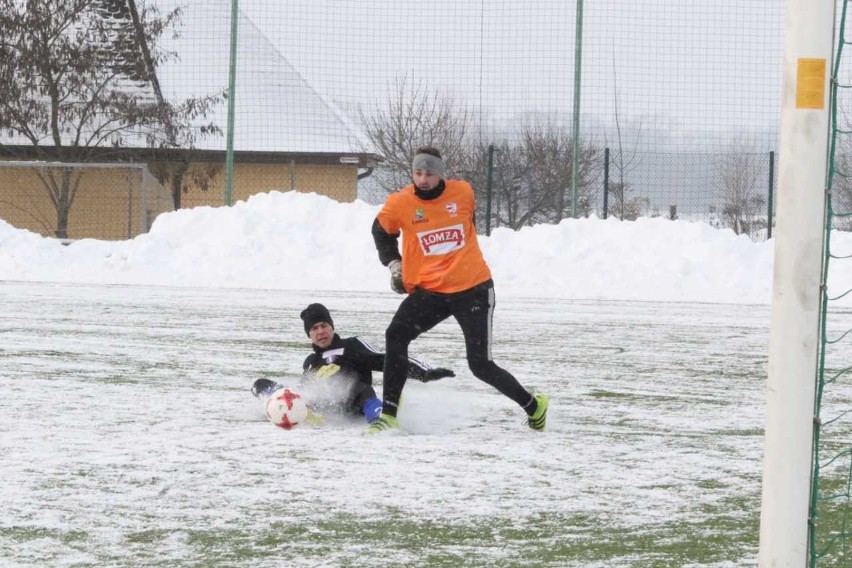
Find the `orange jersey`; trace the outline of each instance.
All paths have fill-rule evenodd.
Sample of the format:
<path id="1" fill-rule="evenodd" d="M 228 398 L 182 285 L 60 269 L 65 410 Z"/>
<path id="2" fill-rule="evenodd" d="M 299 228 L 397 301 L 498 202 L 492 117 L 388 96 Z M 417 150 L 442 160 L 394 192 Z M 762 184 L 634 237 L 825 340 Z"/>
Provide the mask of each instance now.
<path id="1" fill-rule="evenodd" d="M 402 233 L 402 267 L 403 281 L 406 291 L 410 293 L 416 288 L 441 293 L 455 293 L 469 289 L 490 279 L 491 273 L 480 249 L 474 224 L 475 200 L 473 190 L 469 183 L 461 180 L 445 180 L 445 189 L 437 199 L 423 200 L 416 196 L 413 184 L 389 196 L 377 217 L 378 222 L 387 233 L 393 235 Z"/>

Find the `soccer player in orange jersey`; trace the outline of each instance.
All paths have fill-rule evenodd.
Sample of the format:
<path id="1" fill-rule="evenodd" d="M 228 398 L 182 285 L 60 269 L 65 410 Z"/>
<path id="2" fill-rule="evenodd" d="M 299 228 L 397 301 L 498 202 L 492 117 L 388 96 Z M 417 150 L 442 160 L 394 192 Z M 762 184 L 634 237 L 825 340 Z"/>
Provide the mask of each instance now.
<path id="1" fill-rule="evenodd" d="M 475 199 L 471 185 L 464 180 L 444 179 L 444 164 L 440 152 L 431 146 L 418 149 L 412 161 L 412 184 L 389 196 L 373 223 L 372 232 L 380 260 L 391 271 L 391 286 L 394 291 L 406 295 L 386 331 L 386 354 L 384 368 L 383 409 L 380 418 L 370 424 L 367 434 L 400 428 L 396 417 L 401 393 L 406 380 L 406 365 L 409 343 L 452 315 L 457 320 L 464 334 L 468 364 L 474 375 L 520 405 L 528 415 L 528 425 L 535 430 L 544 430 L 549 399 L 545 394 L 531 394 L 507 371 L 493 362 L 491 355 L 492 324 L 495 296 L 491 273 L 479 246 L 474 223 Z M 398 241 L 402 235 L 402 252 L 400 256 Z"/>

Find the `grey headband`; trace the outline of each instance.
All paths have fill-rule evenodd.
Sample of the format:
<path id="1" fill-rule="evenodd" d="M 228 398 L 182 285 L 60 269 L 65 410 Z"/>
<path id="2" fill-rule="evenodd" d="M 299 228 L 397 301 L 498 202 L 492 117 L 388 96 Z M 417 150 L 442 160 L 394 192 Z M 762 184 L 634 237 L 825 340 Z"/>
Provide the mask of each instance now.
<path id="1" fill-rule="evenodd" d="M 444 178 L 444 163 L 442 159 L 430 154 L 420 153 L 415 155 L 412 161 L 412 171 L 420 169 L 421 170 L 426 170 L 436 175 L 441 178 Z"/>

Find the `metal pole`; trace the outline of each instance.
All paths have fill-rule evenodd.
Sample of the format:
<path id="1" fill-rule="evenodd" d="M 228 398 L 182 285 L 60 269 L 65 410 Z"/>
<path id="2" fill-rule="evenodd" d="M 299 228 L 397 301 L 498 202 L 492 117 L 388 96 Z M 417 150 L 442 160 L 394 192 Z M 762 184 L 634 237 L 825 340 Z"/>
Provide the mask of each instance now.
<path id="1" fill-rule="evenodd" d="M 607 219 L 608 213 L 609 178 L 610 150 L 607 146 L 604 155 L 604 187 L 603 210 L 603 219 Z"/>
<path id="2" fill-rule="evenodd" d="M 132 230 L 133 202 L 133 183 L 131 176 L 129 172 L 125 172 L 125 179 L 128 185 L 128 191 L 127 196 L 128 202 L 127 225 L 127 238 L 128 240 L 133 238 Z"/>
<path id="3" fill-rule="evenodd" d="M 775 151 L 769 151 L 769 165 L 768 188 L 767 219 L 767 239 L 772 239 L 773 215 L 774 187 Z"/>
<path id="4" fill-rule="evenodd" d="M 238 0 L 232 0 L 230 43 L 230 53 L 228 99 L 227 136 L 225 181 L 225 205 L 229 206 L 232 205 L 233 195 L 233 173 L 234 161 L 233 150 L 234 134 L 235 84 L 237 49 L 238 21 Z"/>
<path id="5" fill-rule="evenodd" d="M 495 208 L 497 214 L 495 221 L 495 228 L 499 228 L 499 223 L 501 207 L 501 198 L 502 192 L 497 192 Z"/>
<path id="6" fill-rule="evenodd" d="M 582 51 L 583 7 L 583 0 L 578 0 L 577 5 L 575 40 L 574 85 L 573 123 L 572 130 L 573 141 L 572 174 L 571 186 L 572 190 L 572 217 L 577 218 L 578 184 L 579 174 L 580 126 L 579 122 L 580 104 L 580 94 Z"/>
<path id="7" fill-rule="evenodd" d="M 491 213 L 492 193 L 493 171 L 494 145 L 489 143 L 488 150 L 487 181 L 486 191 L 487 193 L 486 224 L 486 236 L 490 236 L 491 228 Z"/>
<path id="8" fill-rule="evenodd" d="M 150 173 L 147 166 L 141 166 L 142 176 L 141 202 L 140 223 L 140 234 L 148 232 L 150 228 L 148 221 L 148 191 L 150 179 L 149 177 Z"/>

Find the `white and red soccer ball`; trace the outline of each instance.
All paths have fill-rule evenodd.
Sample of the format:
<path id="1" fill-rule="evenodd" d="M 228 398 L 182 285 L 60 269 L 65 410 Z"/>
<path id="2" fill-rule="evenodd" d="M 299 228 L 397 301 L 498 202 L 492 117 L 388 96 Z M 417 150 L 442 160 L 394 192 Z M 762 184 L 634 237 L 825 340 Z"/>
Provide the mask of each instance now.
<path id="1" fill-rule="evenodd" d="M 266 405 L 266 414 L 269 420 L 276 426 L 286 430 L 290 430 L 306 420 L 308 416 L 308 407 L 304 399 L 300 395 L 285 387 L 277 390 L 268 398 Z"/>

